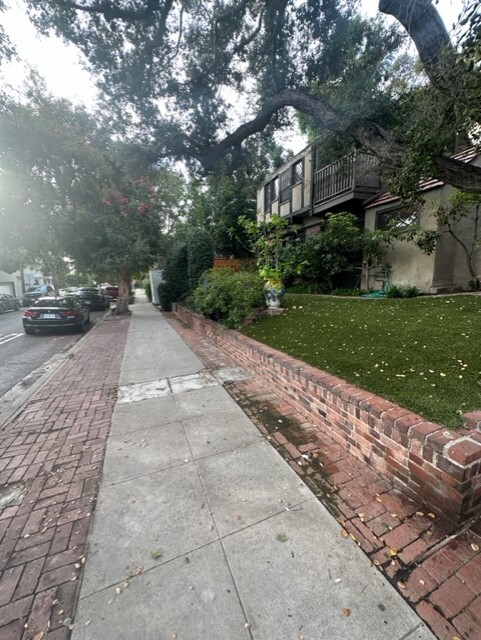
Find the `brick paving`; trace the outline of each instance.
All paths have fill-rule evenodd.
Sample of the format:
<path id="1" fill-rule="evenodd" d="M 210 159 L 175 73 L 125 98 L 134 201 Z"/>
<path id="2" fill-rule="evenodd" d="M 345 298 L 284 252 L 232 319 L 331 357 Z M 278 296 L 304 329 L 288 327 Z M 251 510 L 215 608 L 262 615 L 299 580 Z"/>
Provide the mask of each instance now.
<path id="1" fill-rule="evenodd" d="M 74 617 L 77 594 L 85 558 L 87 538 L 95 505 L 129 323 L 129 319 L 109 317 L 82 338 L 82 343 L 25 405 L 22 411 L 0 430 L 0 496 L 3 489 L 16 488 L 24 495 L 0 509 L 0 639 L 5 640 L 67 640 Z"/>
<path id="2" fill-rule="evenodd" d="M 340 535 L 359 545 L 377 567 L 412 606 L 440 640 L 481 640 L 481 527 L 478 521 L 468 530 L 456 531 L 428 510 L 404 496 L 364 462 L 352 456 L 344 447 L 316 429 L 288 404 L 255 379 L 227 384 L 227 389 L 266 437 L 338 520 L 340 524 Z M 166 314 L 172 325 L 209 369 L 235 365 L 228 357 L 208 340 L 172 316 Z"/>

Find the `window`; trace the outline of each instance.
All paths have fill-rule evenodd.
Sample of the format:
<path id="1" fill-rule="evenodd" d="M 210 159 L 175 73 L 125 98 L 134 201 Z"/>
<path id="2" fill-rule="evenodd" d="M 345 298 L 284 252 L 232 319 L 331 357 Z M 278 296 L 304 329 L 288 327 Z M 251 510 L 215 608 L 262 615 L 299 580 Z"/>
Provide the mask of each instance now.
<path id="1" fill-rule="evenodd" d="M 279 196 L 279 179 L 277 176 L 271 183 L 271 197 L 272 201 L 277 200 Z"/>
<path id="2" fill-rule="evenodd" d="M 303 160 L 300 160 L 293 165 L 292 170 L 292 183 L 293 185 L 303 181 Z"/>
<path id="3" fill-rule="evenodd" d="M 280 203 L 284 202 L 290 199 L 291 195 L 291 169 L 288 169 L 281 174 L 279 179 L 280 185 Z"/>
<path id="4" fill-rule="evenodd" d="M 272 198 L 272 189 L 271 184 L 273 183 L 269 183 L 265 185 L 264 190 L 264 211 L 267 213 L 271 212 Z"/>
<path id="5" fill-rule="evenodd" d="M 415 206 L 404 206 L 396 209 L 377 213 L 377 217 L 376 228 L 381 230 L 390 229 L 402 230 L 418 223 L 418 212 Z"/>

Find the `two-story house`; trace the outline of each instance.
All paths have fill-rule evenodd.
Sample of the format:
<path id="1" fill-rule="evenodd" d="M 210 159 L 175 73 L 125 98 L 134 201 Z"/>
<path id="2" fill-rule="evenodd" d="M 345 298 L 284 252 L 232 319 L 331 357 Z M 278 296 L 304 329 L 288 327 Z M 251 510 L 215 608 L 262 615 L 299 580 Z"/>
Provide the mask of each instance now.
<path id="1" fill-rule="evenodd" d="M 257 193 L 258 222 L 268 221 L 270 216 L 277 214 L 295 224 L 300 236 L 318 231 L 326 213 L 346 211 L 358 216 L 360 226 L 370 229 L 383 229 L 394 222 L 402 227 L 414 224 L 426 229 L 438 229 L 434 212 L 437 207 L 448 204 L 450 195 L 455 189 L 437 180 L 425 180 L 419 184 L 425 203 L 414 207 L 402 202 L 400 198 L 387 193 L 382 193 L 377 158 L 365 153 L 352 154 L 326 165 L 320 162 L 322 141 L 317 141 L 303 150 L 274 172 L 266 179 Z M 448 233 L 441 233 L 432 255 L 425 255 L 414 243 L 397 241 L 389 248 L 384 265 L 369 272 L 369 278 L 361 267 L 361 277 L 356 280 L 363 289 L 378 289 L 389 283 L 417 286 L 423 293 L 434 293 L 445 290 L 466 289 L 472 278 L 468 272 L 461 245 Z M 472 240 L 475 222 L 473 216 L 466 216 L 457 226 L 458 235 L 467 241 Z M 476 156 L 474 150 L 470 149 L 454 155 L 459 160 L 481 164 L 481 156 Z M 481 250 L 474 260 L 481 277 Z"/>

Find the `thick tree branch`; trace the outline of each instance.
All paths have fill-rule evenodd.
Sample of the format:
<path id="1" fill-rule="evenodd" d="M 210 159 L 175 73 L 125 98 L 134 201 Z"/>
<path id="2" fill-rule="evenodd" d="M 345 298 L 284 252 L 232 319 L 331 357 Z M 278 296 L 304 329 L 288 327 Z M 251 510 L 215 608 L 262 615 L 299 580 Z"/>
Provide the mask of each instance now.
<path id="1" fill-rule="evenodd" d="M 379 12 L 393 16 L 405 28 L 417 48 L 421 61 L 430 80 L 436 86 L 445 87 L 444 74 L 447 67 L 452 61 L 453 50 L 447 30 L 437 10 L 430 0 L 379 0 Z"/>
<path id="2" fill-rule="evenodd" d="M 257 115 L 254 119 L 242 125 L 198 158 L 206 170 L 209 170 L 218 163 L 223 156 L 250 136 L 262 131 L 266 128 L 275 113 L 286 106 L 290 106 L 318 120 L 329 130 L 338 131 L 345 129 L 347 123 L 343 122 L 338 115 L 326 101 L 306 94 L 301 91 L 288 89 L 280 92 L 266 101 Z"/>

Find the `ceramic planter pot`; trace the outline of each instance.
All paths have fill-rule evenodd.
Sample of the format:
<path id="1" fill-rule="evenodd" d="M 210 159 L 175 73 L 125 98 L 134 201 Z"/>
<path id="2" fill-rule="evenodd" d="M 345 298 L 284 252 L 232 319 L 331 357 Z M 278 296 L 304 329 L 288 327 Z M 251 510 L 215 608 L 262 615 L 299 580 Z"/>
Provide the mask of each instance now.
<path id="1" fill-rule="evenodd" d="M 272 289 L 267 288 L 265 293 L 266 299 L 266 303 L 269 308 L 280 308 L 282 300 L 285 292 L 285 288 L 276 289 L 272 288 Z"/>

